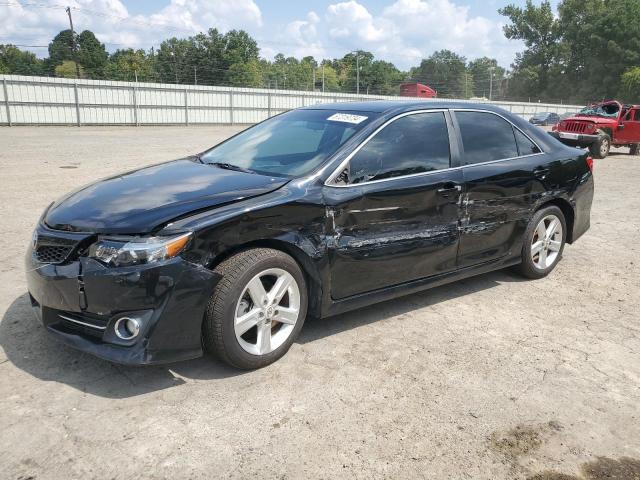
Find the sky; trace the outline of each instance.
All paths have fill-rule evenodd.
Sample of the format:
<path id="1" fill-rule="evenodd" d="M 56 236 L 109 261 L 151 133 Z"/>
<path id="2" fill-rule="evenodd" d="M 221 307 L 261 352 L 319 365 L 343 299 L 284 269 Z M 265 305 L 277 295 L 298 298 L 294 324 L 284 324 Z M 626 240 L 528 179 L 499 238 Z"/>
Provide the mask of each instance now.
<path id="1" fill-rule="evenodd" d="M 263 57 L 271 58 L 278 53 L 300 57 L 312 55 L 317 59 L 342 57 L 347 52 L 360 49 L 370 51 L 378 58 L 392 62 L 399 68 L 406 69 L 419 64 L 420 60 L 441 49 L 450 49 L 470 60 L 484 56 L 495 58 L 507 69 L 523 46 L 520 41 L 507 40 L 501 30 L 506 20 L 496 12 L 499 8 L 510 3 L 524 6 L 525 0 L 360 0 L 336 1 L 304 0 L 5 0 L 0 0 L 0 42 L 21 45 L 42 57 L 48 55 L 45 47 L 59 31 L 68 27 L 68 18 L 64 6 L 71 6 L 75 31 L 92 30 L 110 52 L 120 48 L 149 48 L 172 36 L 186 37 L 213 27 L 223 32 L 233 29 L 245 29 L 257 41 Z"/>

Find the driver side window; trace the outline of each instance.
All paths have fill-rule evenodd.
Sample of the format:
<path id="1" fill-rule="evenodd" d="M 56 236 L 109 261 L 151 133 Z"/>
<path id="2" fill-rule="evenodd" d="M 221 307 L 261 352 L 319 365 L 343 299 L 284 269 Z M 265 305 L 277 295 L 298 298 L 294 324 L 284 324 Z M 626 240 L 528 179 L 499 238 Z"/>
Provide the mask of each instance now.
<path id="1" fill-rule="evenodd" d="M 429 112 L 408 115 L 395 120 L 369 140 L 350 160 L 348 172 L 348 179 L 350 184 L 357 184 L 372 181 L 449 168 L 450 164 L 450 155 L 448 131 L 446 121 L 443 112 Z"/>

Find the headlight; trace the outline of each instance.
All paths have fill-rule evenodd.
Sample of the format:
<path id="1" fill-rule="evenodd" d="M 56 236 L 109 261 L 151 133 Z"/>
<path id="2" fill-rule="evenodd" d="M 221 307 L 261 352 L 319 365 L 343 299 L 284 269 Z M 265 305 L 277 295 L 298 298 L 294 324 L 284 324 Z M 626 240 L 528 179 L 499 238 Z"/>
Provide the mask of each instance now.
<path id="1" fill-rule="evenodd" d="M 192 234 L 186 233 L 175 236 L 167 237 L 102 237 L 89 248 L 89 256 L 110 266 L 126 266 L 151 263 L 175 257 L 183 250 Z"/>

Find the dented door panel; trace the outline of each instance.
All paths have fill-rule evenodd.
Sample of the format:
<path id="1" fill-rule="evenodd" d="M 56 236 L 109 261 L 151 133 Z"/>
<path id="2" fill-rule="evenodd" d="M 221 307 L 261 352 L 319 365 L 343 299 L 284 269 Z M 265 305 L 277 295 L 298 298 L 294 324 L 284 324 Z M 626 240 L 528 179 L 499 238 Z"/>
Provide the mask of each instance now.
<path id="1" fill-rule="evenodd" d="M 484 164 L 470 165 L 463 168 L 465 192 L 461 202 L 460 243 L 458 258 L 458 267 L 464 267 L 497 259 L 501 257 L 520 255 L 521 239 L 537 201 L 546 193 L 553 174 L 547 155 L 541 154 Z"/>
<path id="2" fill-rule="evenodd" d="M 331 269 L 331 287 L 332 297 L 337 299 L 453 270 L 455 266 L 458 241 L 458 219 L 460 192 L 454 187 L 462 182 L 461 170 L 447 170 L 430 174 L 406 177 L 345 188 L 325 187 L 325 199 L 334 234 L 333 242 L 329 249 Z"/>

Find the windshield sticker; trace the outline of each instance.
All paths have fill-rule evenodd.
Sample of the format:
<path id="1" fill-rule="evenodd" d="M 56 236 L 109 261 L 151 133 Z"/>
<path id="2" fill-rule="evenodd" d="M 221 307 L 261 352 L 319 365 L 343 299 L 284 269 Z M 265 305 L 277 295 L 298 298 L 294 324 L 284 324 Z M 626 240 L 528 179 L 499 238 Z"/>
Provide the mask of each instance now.
<path id="1" fill-rule="evenodd" d="M 343 122 L 354 124 L 358 124 L 366 120 L 369 117 L 365 116 L 357 115 L 341 113 L 336 113 L 327 118 L 328 121 L 332 121 Z"/>

